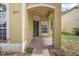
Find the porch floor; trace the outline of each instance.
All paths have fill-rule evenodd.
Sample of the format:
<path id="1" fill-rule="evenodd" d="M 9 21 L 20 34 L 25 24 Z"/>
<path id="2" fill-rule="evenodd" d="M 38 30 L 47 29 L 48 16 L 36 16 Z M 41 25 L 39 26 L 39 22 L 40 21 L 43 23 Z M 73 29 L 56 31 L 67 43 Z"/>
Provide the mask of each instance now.
<path id="1" fill-rule="evenodd" d="M 53 39 L 49 37 L 48 34 L 43 34 L 39 37 L 34 37 L 31 43 L 30 47 L 34 48 L 33 49 L 33 50 L 32 56 L 36 55 L 35 56 L 37 55 L 38 56 L 49 56 L 50 55 L 48 49 L 48 48 L 52 48 L 52 43 L 53 45 L 52 40 Z"/>

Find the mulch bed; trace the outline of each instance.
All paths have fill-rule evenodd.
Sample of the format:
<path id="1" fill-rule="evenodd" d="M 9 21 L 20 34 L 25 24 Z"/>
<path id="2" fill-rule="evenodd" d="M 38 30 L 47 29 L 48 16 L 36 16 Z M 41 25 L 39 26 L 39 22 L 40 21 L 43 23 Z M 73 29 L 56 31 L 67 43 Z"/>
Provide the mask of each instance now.
<path id="1" fill-rule="evenodd" d="M 1 52 L 0 50 L 0 56 L 31 56 L 31 54 L 24 53 L 18 52 L 7 51 L 3 51 Z"/>
<path id="2" fill-rule="evenodd" d="M 48 49 L 50 54 L 50 56 L 65 56 L 65 53 L 63 49 L 62 49 L 50 48 L 52 49 Z"/>

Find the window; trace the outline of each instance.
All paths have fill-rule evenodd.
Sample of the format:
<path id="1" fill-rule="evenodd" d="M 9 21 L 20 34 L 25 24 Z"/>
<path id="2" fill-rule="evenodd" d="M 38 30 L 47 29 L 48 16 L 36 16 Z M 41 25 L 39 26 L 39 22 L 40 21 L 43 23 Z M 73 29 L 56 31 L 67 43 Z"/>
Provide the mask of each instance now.
<path id="1" fill-rule="evenodd" d="M 0 4 L 0 12 L 5 12 L 6 10 L 6 5 L 2 4 Z"/>
<path id="2" fill-rule="evenodd" d="M 2 4 L 0 4 L 0 41 L 1 43 L 5 43 L 6 41 L 6 5 Z"/>
<path id="3" fill-rule="evenodd" d="M 34 15 L 34 19 L 35 21 L 39 21 L 39 16 L 38 15 Z"/>
<path id="4" fill-rule="evenodd" d="M 47 21 L 43 20 L 45 21 L 42 21 L 42 31 L 43 33 L 47 33 L 48 30 Z"/>

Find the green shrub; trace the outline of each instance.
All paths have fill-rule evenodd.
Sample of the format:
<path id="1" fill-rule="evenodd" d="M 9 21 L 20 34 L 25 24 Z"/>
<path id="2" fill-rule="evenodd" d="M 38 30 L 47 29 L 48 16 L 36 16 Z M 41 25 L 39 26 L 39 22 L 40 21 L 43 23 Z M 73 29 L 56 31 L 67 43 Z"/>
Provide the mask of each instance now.
<path id="1" fill-rule="evenodd" d="M 29 54 L 32 54 L 32 50 L 34 49 L 29 47 L 25 49 L 25 52 Z"/>

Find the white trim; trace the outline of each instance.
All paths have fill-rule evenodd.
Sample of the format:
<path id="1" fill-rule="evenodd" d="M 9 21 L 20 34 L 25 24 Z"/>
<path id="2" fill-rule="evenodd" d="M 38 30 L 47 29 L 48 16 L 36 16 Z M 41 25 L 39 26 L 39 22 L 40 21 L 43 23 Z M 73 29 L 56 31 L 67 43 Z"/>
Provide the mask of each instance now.
<path id="1" fill-rule="evenodd" d="M 7 2 L 6 7 L 7 7 L 7 14 L 6 14 L 6 17 L 7 17 L 7 39 L 9 39 L 9 4 Z M 8 40 L 9 41 L 9 40 Z M 9 43 L 9 42 L 8 43 Z"/>
<path id="2" fill-rule="evenodd" d="M 22 3 L 22 52 L 24 52 L 25 46 L 25 41 L 24 43 L 25 35 L 25 10 L 26 12 L 25 7 L 26 9 L 25 3 Z"/>
<path id="3" fill-rule="evenodd" d="M 44 4 L 33 4 L 35 5 L 28 6 L 27 9 L 31 9 L 30 8 L 42 6 L 47 7 L 54 9 L 55 9 L 55 7 L 50 5 Z"/>

